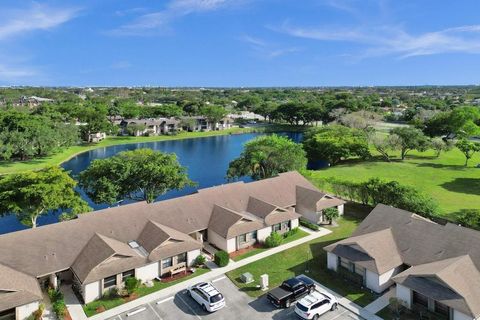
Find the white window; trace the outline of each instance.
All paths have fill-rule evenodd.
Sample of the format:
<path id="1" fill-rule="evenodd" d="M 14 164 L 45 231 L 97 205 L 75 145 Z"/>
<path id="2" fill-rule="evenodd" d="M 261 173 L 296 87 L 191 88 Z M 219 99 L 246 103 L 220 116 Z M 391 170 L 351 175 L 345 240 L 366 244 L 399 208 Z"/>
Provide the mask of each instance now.
<path id="1" fill-rule="evenodd" d="M 162 260 L 162 268 L 167 268 L 172 266 L 173 264 L 172 257 Z"/>

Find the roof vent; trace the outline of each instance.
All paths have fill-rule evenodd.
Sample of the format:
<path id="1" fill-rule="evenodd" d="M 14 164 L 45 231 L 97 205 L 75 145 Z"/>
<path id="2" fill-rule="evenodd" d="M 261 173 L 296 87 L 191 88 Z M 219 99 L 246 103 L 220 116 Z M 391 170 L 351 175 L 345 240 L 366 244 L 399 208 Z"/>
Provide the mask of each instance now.
<path id="1" fill-rule="evenodd" d="M 131 248 L 136 249 L 140 247 L 140 246 L 136 241 L 132 240 L 133 241 L 128 242 L 128 244 Z"/>

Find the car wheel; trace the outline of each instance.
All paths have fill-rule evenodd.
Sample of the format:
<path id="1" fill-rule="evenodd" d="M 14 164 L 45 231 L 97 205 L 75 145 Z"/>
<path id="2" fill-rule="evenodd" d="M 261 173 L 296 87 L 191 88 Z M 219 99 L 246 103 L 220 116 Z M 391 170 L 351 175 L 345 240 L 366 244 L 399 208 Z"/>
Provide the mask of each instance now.
<path id="1" fill-rule="evenodd" d="M 320 316 L 317 314 L 315 314 L 313 318 L 313 320 L 318 320 Z"/>
<path id="2" fill-rule="evenodd" d="M 334 303 L 331 308 L 331 311 L 335 311 L 338 307 L 337 303 Z"/>
<path id="3" fill-rule="evenodd" d="M 286 301 L 285 305 L 287 309 L 288 308 L 291 306 L 291 302 L 290 301 Z"/>

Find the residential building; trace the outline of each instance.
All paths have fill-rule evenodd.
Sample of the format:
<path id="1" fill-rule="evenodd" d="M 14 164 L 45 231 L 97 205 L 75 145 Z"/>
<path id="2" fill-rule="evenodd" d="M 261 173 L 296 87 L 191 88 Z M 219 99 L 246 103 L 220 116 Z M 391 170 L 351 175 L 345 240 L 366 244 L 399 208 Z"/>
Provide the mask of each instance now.
<path id="1" fill-rule="evenodd" d="M 148 119 L 123 119 L 119 124 L 121 128 L 123 134 L 131 134 L 135 136 L 168 134 L 171 133 L 176 132 L 179 128 L 180 121 L 174 118 L 150 118 Z M 129 127 L 134 128 L 129 131 Z"/>
<path id="2" fill-rule="evenodd" d="M 150 204 L 142 202 L 106 209 L 80 216 L 73 220 L 16 232 L 0 235 L 0 289 L 6 292 L 0 294 L 0 315 L 16 315 L 13 319 L 25 319 L 25 314 L 35 309 L 41 299 L 40 287 L 58 287 L 60 283 L 70 284 L 86 303 L 99 298 L 111 288 L 122 287 L 127 277 L 133 276 L 144 282 L 170 275 L 191 266 L 206 244 L 230 253 L 264 240 L 274 231 L 282 233 L 298 226 L 300 213 L 296 211 L 296 203 L 302 203 L 302 213 L 308 214 L 308 206 L 303 203 L 306 198 L 303 193 L 320 192 L 307 180 L 297 172 L 288 172 L 273 178 L 249 183 L 238 182 L 199 190 L 194 194 Z"/>
<path id="3" fill-rule="evenodd" d="M 395 285 L 396 296 L 407 308 L 422 309 L 432 312 L 440 319 L 465 320 L 480 319 L 480 232 L 449 223 L 441 225 L 410 212 L 379 204 L 368 216 L 350 237 L 325 247 L 327 254 L 327 264 L 329 269 L 336 271 L 365 286 L 375 292 L 381 293 Z"/>
<path id="4" fill-rule="evenodd" d="M 217 122 L 213 122 L 209 121 L 206 117 L 202 116 L 193 116 L 189 117 L 182 117 L 183 122 L 182 129 L 188 131 L 203 131 L 222 130 L 231 128 L 233 123 L 233 119 L 228 116 Z"/>

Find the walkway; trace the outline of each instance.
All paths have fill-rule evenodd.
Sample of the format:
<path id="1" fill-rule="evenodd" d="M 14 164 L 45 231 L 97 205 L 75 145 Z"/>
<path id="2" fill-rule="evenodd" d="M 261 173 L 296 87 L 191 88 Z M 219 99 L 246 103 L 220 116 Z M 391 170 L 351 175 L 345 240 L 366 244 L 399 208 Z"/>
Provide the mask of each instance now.
<path id="1" fill-rule="evenodd" d="M 331 233 L 332 231 L 321 227 L 319 231 L 315 232 L 301 228 L 303 230 L 309 233 L 309 235 L 297 240 L 288 243 L 275 248 L 270 249 L 236 262 L 232 261 L 225 267 L 214 269 L 200 276 L 192 278 L 169 287 L 139 298 L 93 316 L 88 319 L 93 320 L 101 320 L 110 318 L 127 311 L 145 304 L 149 302 L 154 301 L 166 296 L 173 295 L 177 292 L 189 286 L 199 282 L 205 281 L 222 276 L 227 272 L 264 258 L 274 254 L 313 240 Z M 83 320 L 87 319 L 81 306 L 71 289 L 66 289 L 62 287 L 62 292 L 64 292 L 67 307 L 73 320 Z"/>
<path id="2" fill-rule="evenodd" d="M 365 307 L 365 309 L 374 314 L 378 312 L 383 309 L 389 305 L 389 299 L 396 296 L 395 291 L 395 286 L 393 286 L 385 293 L 377 299 Z"/>
<path id="3" fill-rule="evenodd" d="M 48 295 L 44 290 L 42 293 L 43 297 L 43 301 L 42 301 L 45 306 L 44 312 L 42 316 L 42 319 L 47 320 L 56 320 L 57 318 L 53 310 L 50 299 Z"/>

